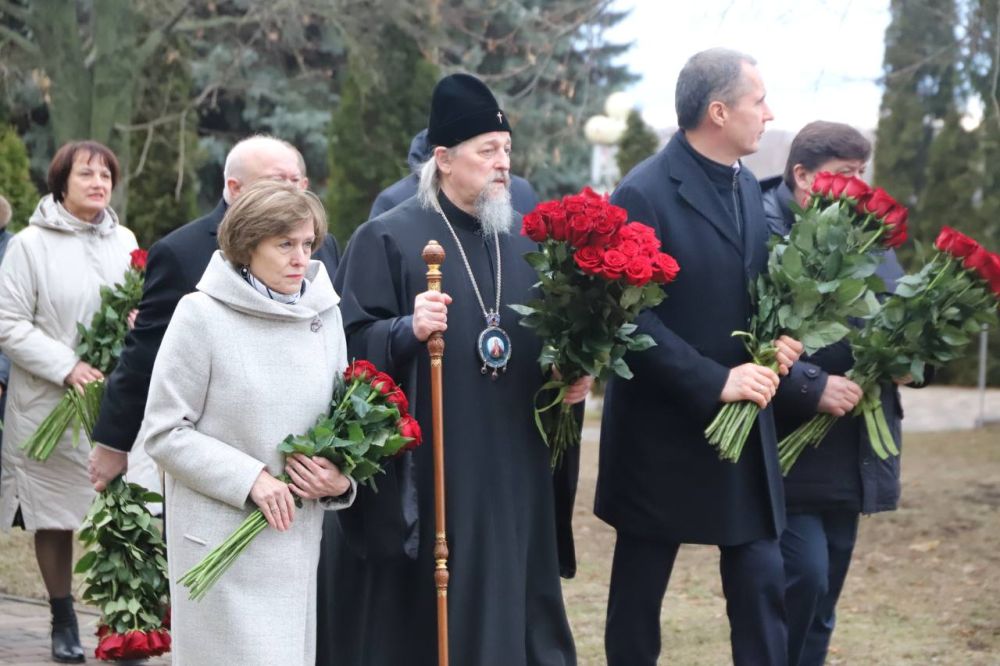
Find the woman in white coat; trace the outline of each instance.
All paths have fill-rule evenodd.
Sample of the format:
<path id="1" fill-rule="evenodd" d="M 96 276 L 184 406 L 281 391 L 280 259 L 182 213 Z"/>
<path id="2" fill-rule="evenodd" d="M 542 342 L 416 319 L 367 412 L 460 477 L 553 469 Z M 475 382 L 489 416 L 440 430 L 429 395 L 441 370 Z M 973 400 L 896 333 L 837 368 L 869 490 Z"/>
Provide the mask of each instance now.
<path id="1" fill-rule="evenodd" d="M 119 174 L 118 160 L 108 148 L 96 142 L 82 141 L 62 145 L 51 162 L 47 180 L 50 193 L 41 199 L 26 228 L 11 239 L 0 273 L 0 346 L 12 361 L 0 477 L 0 529 L 8 530 L 15 525 L 33 532 L 36 556 L 52 607 L 52 657 L 63 664 L 85 661 L 71 599 L 73 531 L 79 527 L 94 496 L 87 474 L 87 446 L 72 447 L 72 434 L 67 431 L 46 463 L 29 460 L 19 447 L 57 405 L 67 387 L 75 387 L 103 377 L 99 371 L 81 360 L 75 350 L 79 340 L 77 322 L 87 325 L 100 304 L 100 286 L 120 282 L 129 266 L 131 251 L 137 247 L 134 235 L 121 225 L 108 203 Z"/>
<path id="2" fill-rule="evenodd" d="M 287 435 L 303 433 L 328 411 L 335 376 L 346 368 L 346 345 L 336 292 L 322 263 L 309 258 L 326 232 L 325 214 L 317 197 L 285 183 L 261 181 L 246 189 L 227 212 L 219 229 L 219 246 L 195 292 L 180 300 L 155 361 L 143 426 L 149 455 L 164 469 L 174 664 L 313 665 L 316 624 L 316 579 L 323 510 L 346 508 L 354 500 L 355 483 L 327 460 L 296 455 L 285 460 L 276 447 Z M 200 601 L 194 602 L 176 581 L 259 507 L 271 528 L 261 533 Z M 292 483 L 276 479 L 285 471 Z"/>

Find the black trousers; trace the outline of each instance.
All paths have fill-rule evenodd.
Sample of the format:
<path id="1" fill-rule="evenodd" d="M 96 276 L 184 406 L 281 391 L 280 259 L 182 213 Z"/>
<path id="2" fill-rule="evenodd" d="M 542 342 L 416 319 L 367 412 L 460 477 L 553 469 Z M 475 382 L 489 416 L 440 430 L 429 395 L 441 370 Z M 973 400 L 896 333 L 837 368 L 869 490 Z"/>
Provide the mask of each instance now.
<path id="1" fill-rule="evenodd" d="M 733 661 L 736 666 L 787 666 L 787 636 L 784 601 L 784 576 L 782 559 L 778 539 L 762 539 L 737 546 L 720 546 L 720 570 L 730 623 Z M 647 540 L 618 532 L 612 570 L 605 637 L 605 647 L 608 666 L 656 666 L 661 647 L 660 614 L 663 599 L 680 544 Z"/>
<path id="2" fill-rule="evenodd" d="M 859 514 L 849 510 L 833 510 L 813 513 L 788 514 L 787 527 L 780 540 L 786 577 L 785 599 L 788 612 L 789 661 L 792 666 L 820 666 L 824 663 L 835 624 L 835 608 L 847 575 L 856 539 Z"/>

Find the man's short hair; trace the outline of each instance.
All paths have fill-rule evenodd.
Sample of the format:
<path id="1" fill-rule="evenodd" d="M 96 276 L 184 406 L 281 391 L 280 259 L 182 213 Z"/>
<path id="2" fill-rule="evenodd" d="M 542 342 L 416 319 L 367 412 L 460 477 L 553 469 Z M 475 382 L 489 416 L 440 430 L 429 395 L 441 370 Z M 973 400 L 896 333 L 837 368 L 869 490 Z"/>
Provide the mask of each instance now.
<path id="1" fill-rule="evenodd" d="M 717 100 L 732 106 L 743 92 L 743 83 L 742 68 L 743 62 L 754 66 L 757 62 L 748 55 L 733 50 L 721 48 L 713 48 L 696 54 L 689 59 L 682 69 L 678 77 L 675 92 L 675 104 L 679 128 L 686 130 L 695 129 L 704 117 L 711 102 Z"/>
<path id="2" fill-rule="evenodd" d="M 288 234 L 304 220 L 312 220 L 315 239 L 313 246 L 314 251 L 321 246 L 327 231 L 327 220 L 322 203 L 313 193 L 301 189 L 290 183 L 278 181 L 262 180 L 249 185 L 227 210 L 218 230 L 218 243 L 226 258 L 235 265 L 248 265 L 253 252 L 260 242 L 268 238 Z"/>
<path id="3" fill-rule="evenodd" d="M 89 154 L 88 163 L 92 162 L 96 156 L 111 171 L 112 189 L 118 184 L 120 169 L 116 155 L 109 148 L 98 142 L 89 140 L 67 142 L 58 149 L 49 166 L 47 177 L 47 187 L 56 202 L 62 202 L 66 191 L 67 184 L 77 153 L 84 152 Z"/>
<path id="4" fill-rule="evenodd" d="M 5 228 L 11 220 L 13 213 L 11 205 L 5 197 L 0 196 L 0 229 Z"/>
<path id="5" fill-rule="evenodd" d="M 814 171 L 827 161 L 835 159 L 867 161 L 871 155 L 872 145 L 859 131 L 847 124 L 827 121 L 813 121 L 802 128 L 792 141 L 783 176 L 785 184 L 794 192 L 795 187 L 794 166 L 800 164 L 809 171 Z"/>

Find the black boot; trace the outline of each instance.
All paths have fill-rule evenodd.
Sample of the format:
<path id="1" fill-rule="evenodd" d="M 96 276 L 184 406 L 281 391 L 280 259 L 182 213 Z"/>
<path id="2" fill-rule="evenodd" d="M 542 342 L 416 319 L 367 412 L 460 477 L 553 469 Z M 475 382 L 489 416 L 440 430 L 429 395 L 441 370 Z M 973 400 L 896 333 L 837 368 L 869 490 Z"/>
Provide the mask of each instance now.
<path id="1" fill-rule="evenodd" d="M 61 598 L 49 600 L 52 616 L 51 650 L 53 660 L 60 663 L 85 663 L 85 654 L 79 638 L 79 633 L 77 619 L 73 607 L 73 596 L 69 596 Z"/>

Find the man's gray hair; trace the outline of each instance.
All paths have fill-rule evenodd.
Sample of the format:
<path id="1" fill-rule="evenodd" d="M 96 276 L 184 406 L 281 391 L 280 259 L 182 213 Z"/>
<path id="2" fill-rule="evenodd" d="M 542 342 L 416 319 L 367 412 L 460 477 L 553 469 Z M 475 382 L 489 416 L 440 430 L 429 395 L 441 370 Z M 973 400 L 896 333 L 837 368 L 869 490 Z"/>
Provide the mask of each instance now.
<path id="1" fill-rule="evenodd" d="M 12 207 L 6 198 L 0 195 L 0 229 L 5 229 L 12 217 L 13 213 Z"/>
<path id="2" fill-rule="evenodd" d="M 431 156 L 415 170 L 419 178 L 417 192 L 418 201 L 424 208 L 433 210 L 436 206 L 437 195 L 440 188 L 440 173 L 437 166 L 433 148 L 432 147 Z M 461 144 L 446 149 L 450 158 L 454 158 Z"/>
<path id="3" fill-rule="evenodd" d="M 245 155 L 254 149 L 266 144 L 279 145 L 289 150 L 295 155 L 302 179 L 306 177 L 306 165 L 303 155 L 293 144 L 273 136 L 265 134 L 257 134 L 241 140 L 234 145 L 228 153 L 225 161 L 223 174 L 224 178 L 223 193 L 229 204 L 225 182 L 231 177 L 241 181 L 243 177 Z"/>
<path id="4" fill-rule="evenodd" d="M 677 80 L 675 94 L 675 104 L 679 128 L 686 130 L 695 129 L 704 117 L 711 102 L 717 100 L 732 106 L 743 92 L 742 64 L 756 65 L 756 60 L 747 54 L 724 48 L 713 48 L 696 54 L 689 59 L 682 69 Z"/>

